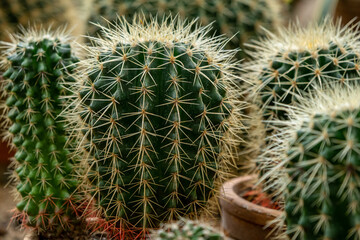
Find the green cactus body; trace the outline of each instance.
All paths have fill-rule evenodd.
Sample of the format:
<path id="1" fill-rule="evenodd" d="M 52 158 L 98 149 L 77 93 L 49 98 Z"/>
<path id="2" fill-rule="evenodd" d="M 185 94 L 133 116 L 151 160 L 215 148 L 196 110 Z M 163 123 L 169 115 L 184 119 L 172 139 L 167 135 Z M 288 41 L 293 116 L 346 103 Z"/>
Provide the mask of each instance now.
<path id="1" fill-rule="evenodd" d="M 68 91 L 61 85 L 65 81 L 71 82 L 71 78 L 67 74 L 72 72 L 77 59 L 71 51 L 68 38 L 56 33 L 52 34 L 46 31 L 30 31 L 15 39 L 13 43 L 5 45 L 8 49 L 5 53 L 6 61 L 6 71 L 3 75 L 4 96 L 8 96 L 3 107 L 8 116 L 5 123 L 9 126 L 7 136 L 17 150 L 14 161 L 15 166 L 14 177 L 16 181 L 16 187 L 20 200 L 17 205 L 19 216 L 22 220 L 24 225 L 32 227 L 45 234 L 56 233 L 63 228 L 68 229 L 76 220 L 74 193 L 79 183 L 75 175 L 73 162 L 69 157 L 69 151 L 65 146 L 66 140 L 64 119 L 58 115 L 63 111 L 63 101 L 60 97 L 66 95 Z"/>
<path id="2" fill-rule="evenodd" d="M 108 222 L 114 222 L 124 228 L 128 225 L 141 230 L 158 226 L 160 222 L 178 218 L 186 215 L 196 218 L 210 199 L 216 195 L 217 184 L 226 176 L 227 169 L 224 165 L 232 160 L 230 149 L 237 138 L 233 135 L 238 127 L 232 124 L 236 116 L 235 100 L 236 86 L 232 83 L 234 78 L 231 74 L 234 65 L 229 59 L 236 53 L 223 51 L 219 47 L 222 41 L 218 42 L 202 37 L 206 32 L 206 28 L 190 32 L 191 25 L 186 25 L 169 18 L 160 25 L 153 21 L 148 23 L 141 18 L 130 25 L 124 20 L 113 30 L 104 28 L 105 40 L 98 39 L 98 46 L 87 49 L 93 55 L 79 64 L 86 69 L 78 74 L 82 85 L 75 88 L 74 93 L 80 92 L 82 126 L 84 135 L 88 141 L 83 147 L 93 159 L 89 159 L 89 182 L 100 211 Z"/>
<path id="3" fill-rule="evenodd" d="M 183 219 L 179 221 L 171 224 L 167 224 L 163 226 L 158 230 L 153 233 L 151 239 L 156 240 L 200 240 L 198 239 L 205 240 L 226 240 L 223 234 L 209 226 L 186 219 Z"/>
<path id="4" fill-rule="evenodd" d="M 314 116 L 309 122 L 305 122 L 302 127 L 297 133 L 296 139 L 292 142 L 288 156 L 292 156 L 287 166 L 291 182 L 288 186 L 289 196 L 286 200 L 285 207 L 287 215 L 286 219 L 289 236 L 294 239 L 317 239 L 321 238 L 332 239 L 356 239 L 360 236 L 357 227 L 360 223 L 360 211 L 359 194 L 360 184 L 359 179 L 360 169 L 359 147 L 360 131 L 360 108 L 336 112 L 332 115 L 319 114 Z"/>
<path id="5" fill-rule="evenodd" d="M 331 240 L 344 239 L 359 239 L 360 211 L 359 195 L 360 191 L 359 171 L 360 161 L 359 155 L 360 137 L 360 104 L 359 87 L 355 85 L 350 89 L 345 89 L 339 84 L 329 86 L 335 90 L 318 88 L 309 99 L 303 99 L 303 101 L 290 116 L 286 129 L 281 129 L 280 133 L 284 139 L 275 143 L 276 147 L 282 145 L 279 150 L 284 152 L 282 159 L 282 166 L 275 166 L 270 170 L 278 190 L 278 195 L 284 204 L 284 222 L 278 226 L 282 226 L 285 222 L 287 230 L 286 234 L 288 238 L 303 240 L 327 239 Z"/>
<path id="6" fill-rule="evenodd" d="M 80 3 L 80 1 L 63 0 L 59 1 L 33 0 L 0 0 L 0 27 L 2 30 L 0 33 L 0 40 L 8 40 L 7 32 L 16 32 L 19 25 L 28 26 L 30 22 L 32 25 L 51 26 L 55 25 L 59 26 L 67 24 L 73 26 L 73 34 L 83 34 L 86 14 L 85 15 L 83 10 L 79 15 L 80 7 L 77 5 L 86 5 L 86 3 Z"/>
<path id="7" fill-rule="evenodd" d="M 214 27 L 212 33 L 223 34 L 232 39 L 228 46 L 231 49 L 242 47 L 244 43 L 250 40 L 264 35 L 263 27 L 271 31 L 275 30 L 278 25 L 280 17 L 279 12 L 279 5 L 277 0 L 183 0 L 179 1 L 167 0 L 152 0 L 148 1 L 140 0 L 114 0 L 112 3 L 108 1 L 97 1 L 99 6 L 94 9 L 102 9 L 101 13 L 110 20 L 115 20 L 117 15 L 124 15 L 131 18 L 137 13 L 141 11 L 147 14 L 157 15 L 161 18 L 166 14 L 171 13 L 174 15 L 179 14 L 182 18 L 191 20 L 199 18 L 201 24 L 206 25 L 213 23 Z M 104 22 L 100 17 L 99 12 L 94 12 L 90 20 L 94 22 Z M 238 57 L 243 57 L 246 55 L 241 52 Z M 92 31 L 97 31 L 94 27 Z"/>

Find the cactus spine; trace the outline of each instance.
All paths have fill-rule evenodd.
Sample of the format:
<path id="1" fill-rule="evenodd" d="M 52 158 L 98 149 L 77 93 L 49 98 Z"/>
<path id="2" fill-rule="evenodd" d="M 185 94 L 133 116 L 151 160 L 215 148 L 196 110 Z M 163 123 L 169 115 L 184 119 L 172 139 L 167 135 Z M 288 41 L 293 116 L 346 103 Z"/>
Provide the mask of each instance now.
<path id="1" fill-rule="evenodd" d="M 56 236 L 62 230 L 73 230 L 73 225 L 77 222 L 75 209 L 75 199 L 73 193 L 79 184 L 74 175 L 73 163 L 69 158 L 69 151 L 65 146 L 67 139 L 65 132 L 64 119 L 58 116 L 63 109 L 63 101 L 59 98 L 68 93 L 62 85 L 64 81 L 71 82 L 72 78 L 68 75 L 73 71 L 74 65 L 78 60 L 73 54 L 70 45 L 71 41 L 62 30 L 53 33 L 48 30 L 30 30 L 21 34 L 12 36 L 13 43 L 3 43 L 5 49 L 2 67 L 6 69 L 3 75 L 3 94 L 7 99 L 1 108 L 6 116 L 2 123 L 8 127 L 6 136 L 12 143 L 13 147 L 17 150 L 14 160 L 14 177 L 16 184 L 17 194 L 20 200 L 17 205 L 17 210 L 24 226 L 32 227 L 45 236 Z"/>
<path id="2" fill-rule="evenodd" d="M 202 212 L 209 199 L 217 195 L 217 187 L 227 175 L 227 165 L 232 162 L 231 148 L 237 142 L 236 133 L 239 127 L 236 123 L 239 117 L 236 85 L 234 85 L 236 64 L 231 60 L 237 51 L 221 50 L 225 40 L 218 38 L 205 38 L 209 28 L 196 28 L 193 32 L 194 22 L 186 24 L 177 19 L 167 18 L 160 24 L 153 19 L 148 23 L 143 17 L 138 17 L 131 24 L 123 18 L 118 20 L 119 24 L 112 29 L 103 28 L 104 39 L 96 39 L 95 46 L 86 48 L 90 55 L 87 59 L 80 61 L 79 84 L 74 86 L 76 111 L 72 121 L 76 122 L 77 111 L 81 113 L 80 127 L 85 138 L 80 140 L 83 144 L 78 148 L 86 150 L 89 156 L 87 177 L 90 184 L 89 189 L 97 203 L 99 212 L 112 227 L 119 228 L 116 232 L 121 237 L 131 230 L 138 230 L 144 234 L 150 228 L 159 226 L 159 222 L 171 220 L 185 215 L 195 218 Z"/>
<path id="3" fill-rule="evenodd" d="M 173 1 L 171 0 L 152 0 L 148 1 L 140 0 L 115 0 L 111 1 L 95 1 L 95 10 L 99 9 L 101 14 L 94 12 L 91 17 L 90 21 L 103 23 L 100 16 L 104 16 L 110 20 L 116 20 L 117 14 L 126 16 L 132 18 L 137 12 L 141 11 L 147 14 L 157 15 L 161 18 L 167 13 L 178 14 L 184 19 L 200 19 L 201 24 L 207 25 L 213 22 L 214 28 L 210 33 L 223 34 L 232 39 L 229 45 L 230 49 L 241 47 L 250 40 L 264 35 L 263 27 L 272 31 L 278 26 L 280 17 L 279 10 L 279 3 L 275 0 L 190 0 Z M 246 56 L 241 51 L 239 57 Z"/>
<path id="4" fill-rule="evenodd" d="M 351 89 L 344 89 L 339 85 L 334 85 L 334 90 L 318 91 L 308 100 L 304 99 L 292 114 L 287 128 L 280 130 L 282 136 L 286 136 L 282 143 L 278 142 L 274 145 L 283 145 L 283 167 L 276 166 L 271 171 L 276 178 L 280 198 L 285 202 L 284 207 L 285 212 L 284 219 L 287 226 L 286 236 L 291 239 L 360 239 L 359 225 L 360 221 L 360 205 L 359 198 L 360 190 L 359 171 L 360 162 L 359 158 L 360 134 L 360 98 L 359 93 L 360 89 L 357 85 Z"/>
<path id="5" fill-rule="evenodd" d="M 171 224 L 163 225 L 161 228 L 153 233 L 151 239 L 156 240 L 200 240 L 198 239 L 207 240 L 225 240 L 224 235 L 220 232 L 207 225 L 201 223 L 197 223 L 193 221 L 187 219 L 183 219 L 179 221 Z"/>

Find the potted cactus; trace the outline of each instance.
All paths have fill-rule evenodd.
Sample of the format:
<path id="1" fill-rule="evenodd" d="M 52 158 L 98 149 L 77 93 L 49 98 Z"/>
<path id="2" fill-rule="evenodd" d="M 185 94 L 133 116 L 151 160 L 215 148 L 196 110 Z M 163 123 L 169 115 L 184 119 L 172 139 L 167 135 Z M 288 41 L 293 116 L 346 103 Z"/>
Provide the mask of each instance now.
<path id="1" fill-rule="evenodd" d="M 35 234 L 42 238 L 61 239 L 83 235 L 82 221 L 78 217 L 76 207 L 80 199 L 74 193 L 79 184 L 75 176 L 74 161 L 70 156 L 71 146 L 66 144 L 67 140 L 64 118 L 59 115 L 64 109 L 62 97 L 68 93 L 62 83 L 74 81 L 70 76 L 78 60 L 72 48 L 72 41 L 62 28 L 54 32 L 43 29 L 39 30 L 31 29 L 17 35 L 12 35 L 12 43 L 3 43 L 5 48 L 4 54 L 5 58 L 1 65 L 5 70 L 1 84 L 2 95 L 6 97 L 6 101 L 2 105 L 2 122 L 6 128 L 6 137 L 16 151 L 13 161 L 13 175 L 12 179 L 16 187 L 17 208 L 15 218 L 19 220 L 24 228 L 33 229 Z"/>
<path id="2" fill-rule="evenodd" d="M 83 187 L 91 196 L 95 206 L 95 213 L 99 220 L 98 228 L 107 231 L 114 239 L 140 239 L 146 237 L 150 229 L 158 227 L 160 223 L 186 216 L 195 219 L 208 211 L 207 204 L 218 196 L 218 189 L 229 172 L 229 165 L 233 162 L 232 149 L 238 142 L 237 132 L 242 128 L 238 125 L 240 104 L 236 81 L 241 80 L 233 74 L 237 69 L 237 63 L 232 60 L 237 50 L 222 50 L 226 38 L 209 38 L 205 36 L 211 28 L 207 27 L 196 28 L 194 21 L 188 24 L 176 18 L 169 17 L 159 23 L 154 19 L 148 21 L 140 15 L 130 23 L 124 18 L 118 19 L 118 26 L 102 27 L 103 38 L 95 38 L 93 46 L 84 48 L 90 54 L 80 61 L 76 81 L 72 85 L 73 97 L 69 102 L 75 107 L 66 114 L 74 127 L 73 137 L 78 138 L 78 149 L 86 169 L 84 176 Z"/>
<path id="3" fill-rule="evenodd" d="M 271 171 L 276 178 L 272 179 L 278 187 L 277 197 L 284 202 L 284 212 L 278 220 L 279 228 L 284 228 L 283 237 L 291 239 L 359 239 L 359 191 L 360 187 L 359 174 L 359 137 L 360 89 L 357 83 L 349 89 L 338 85 L 333 85 L 329 88 L 324 90 L 320 87 L 291 112 L 285 128 L 279 129 L 283 138 L 274 138 L 274 145 L 278 145 L 278 155 L 283 157 L 283 164 L 275 166 Z"/>

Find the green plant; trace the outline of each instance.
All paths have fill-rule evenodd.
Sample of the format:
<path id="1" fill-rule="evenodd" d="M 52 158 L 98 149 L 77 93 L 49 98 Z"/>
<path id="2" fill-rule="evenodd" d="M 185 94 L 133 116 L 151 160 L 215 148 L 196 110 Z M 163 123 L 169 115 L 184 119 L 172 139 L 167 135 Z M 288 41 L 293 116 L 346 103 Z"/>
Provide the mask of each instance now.
<path id="1" fill-rule="evenodd" d="M 360 211 L 359 195 L 360 191 L 360 167 L 359 153 L 360 141 L 360 105 L 359 86 L 343 89 L 341 85 L 332 85 L 333 90 L 328 89 L 324 91 L 319 88 L 309 99 L 305 99 L 292 113 L 285 129 L 280 130 L 282 136 L 286 136 L 279 142 L 279 138 L 274 142 L 276 146 L 282 145 L 278 156 L 282 156 L 282 163 L 270 170 L 278 190 L 279 199 L 284 202 L 284 208 L 285 212 L 283 220 L 286 224 L 286 235 L 291 239 L 359 239 Z M 280 222 L 280 226 L 283 226 L 284 222 Z"/>
<path id="2" fill-rule="evenodd" d="M 103 16 L 112 21 L 116 21 L 117 15 L 124 16 L 131 18 L 137 13 L 141 11 L 147 14 L 158 15 L 160 20 L 167 14 L 171 13 L 175 15 L 179 14 L 180 18 L 193 20 L 199 18 L 201 24 L 206 25 L 213 23 L 214 29 L 209 33 L 223 34 L 230 38 L 232 38 L 228 45 L 229 49 L 243 47 L 245 42 L 264 35 L 264 30 L 260 27 L 264 27 L 269 30 L 274 31 L 278 25 L 281 18 L 279 12 L 279 3 L 275 0 L 183 0 L 179 1 L 167 0 L 152 0 L 148 1 L 140 0 L 115 0 L 111 2 L 102 0 L 97 0 L 94 4 L 94 11 L 90 18 L 90 22 L 99 22 L 102 24 L 106 21 L 100 17 Z M 100 29 L 90 26 L 90 36 Z M 239 57 L 245 57 L 244 53 L 239 51 Z"/>
<path id="3" fill-rule="evenodd" d="M 119 24 L 110 29 L 103 27 L 103 39 L 96 39 L 93 47 L 85 48 L 91 54 L 79 64 L 82 70 L 78 74 L 78 80 L 73 89 L 75 99 L 70 101 L 77 107 L 72 120 L 83 133 L 79 150 L 87 152 L 88 173 L 86 174 L 88 191 L 92 194 L 98 208 L 99 215 L 105 218 L 108 230 L 117 229 L 112 233 L 120 237 L 126 237 L 132 230 L 140 233 L 131 239 L 143 236 L 151 227 L 158 227 L 160 222 L 175 219 L 181 216 L 197 217 L 202 212 L 206 211 L 205 207 L 209 200 L 217 196 L 217 187 L 227 175 L 228 165 L 232 163 L 231 149 L 237 142 L 237 131 L 242 127 L 238 124 L 239 96 L 235 82 L 239 78 L 234 75 L 237 65 L 232 60 L 236 50 L 221 50 L 225 40 L 221 38 L 206 38 L 209 27 L 197 28 L 193 31 L 194 23 L 186 24 L 175 18 L 168 17 L 160 24 L 154 19 L 148 22 L 142 17 L 138 17 L 131 24 L 123 18 L 118 20 Z M 81 119 L 77 118 L 79 111 Z"/>
<path id="4" fill-rule="evenodd" d="M 204 224 L 198 223 L 187 219 L 183 219 L 174 223 L 163 225 L 160 229 L 156 231 L 152 234 L 151 239 L 156 240 L 201 240 L 199 239 L 206 240 L 224 240 L 225 238 L 223 234 L 209 226 Z"/>
<path id="5" fill-rule="evenodd" d="M 3 75 L 2 86 L 2 93 L 6 100 L 2 106 L 3 117 L 2 122 L 7 128 L 6 136 L 16 150 L 14 161 L 14 179 L 16 183 L 17 195 L 19 199 L 17 209 L 19 213 L 17 217 L 21 219 L 23 226 L 35 228 L 41 234 L 48 237 L 60 234 L 64 231 L 72 230 L 78 222 L 75 209 L 76 205 L 76 198 L 73 194 L 79 184 L 75 175 L 74 163 L 70 158 L 70 146 L 66 146 L 67 138 L 65 132 L 64 118 L 59 115 L 64 109 L 63 102 L 60 98 L 68 93 L 62 83 L 74 80 L 68 75 L 73 72 L 74 64 L 78 61 L 72 52 L 71 46 L 71 40 L 61 29 L 53 33 L 48 30 L 29 30 L 21 34 L 12 36 L 13 42 L 9 43 L 2 42 L 4 50 L 4 60 L 1 65 L 6 70 Z"/>

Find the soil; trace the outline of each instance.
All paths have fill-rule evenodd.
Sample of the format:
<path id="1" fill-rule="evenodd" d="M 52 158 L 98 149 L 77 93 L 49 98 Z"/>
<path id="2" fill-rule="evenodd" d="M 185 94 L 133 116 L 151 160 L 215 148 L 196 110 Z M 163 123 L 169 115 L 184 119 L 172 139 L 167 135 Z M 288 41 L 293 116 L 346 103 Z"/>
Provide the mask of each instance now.
<path id="1" fill-rule="evenodd" d="M 248 201 L 249 201 L 260 206 L 265 207 L 276 210 L 280 210 L 280 208 L 279 204 L 273 201 L 272 200 L 270 196 L 263 192 L 259 189 L 251 189 L 243 193 L 241 197 L 242 197 Z"/>

